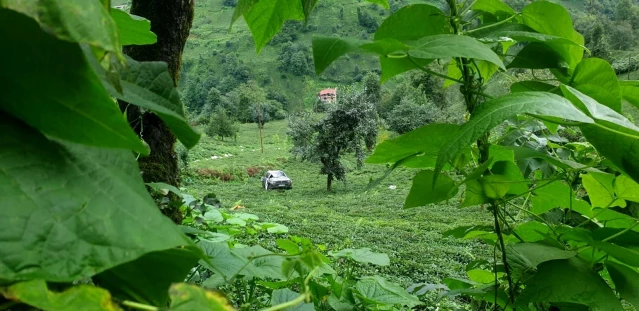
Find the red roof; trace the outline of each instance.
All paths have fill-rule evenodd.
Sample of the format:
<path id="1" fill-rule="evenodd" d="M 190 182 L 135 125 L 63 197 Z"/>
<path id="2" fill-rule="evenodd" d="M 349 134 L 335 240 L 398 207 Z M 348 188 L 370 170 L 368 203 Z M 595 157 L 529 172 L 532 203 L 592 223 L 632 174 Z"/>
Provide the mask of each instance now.
<path id="1" fill-rule="evenodd" d="M 330 89 L 325 89 L 320 91 L 319 93 L 320 97 L 322 95 L 336 95 L 337 91 L 337 89 L 333 89 L 329 88 Z"/>

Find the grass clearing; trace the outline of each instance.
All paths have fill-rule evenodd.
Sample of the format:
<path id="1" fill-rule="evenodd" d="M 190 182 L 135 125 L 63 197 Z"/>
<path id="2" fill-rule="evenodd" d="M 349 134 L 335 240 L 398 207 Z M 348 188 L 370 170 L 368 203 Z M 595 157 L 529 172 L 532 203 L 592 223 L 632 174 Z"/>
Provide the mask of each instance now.
<path id="1" fill-rule="evenodd" d="M 183 184 L 185 192 L 200 197 L 213 191 L 222 201 L 226 209 L 238 204 L 245 206 L 247 212 L 258 215 L 263 221 L 280 223 L 289 227 L 289 234 L 311 238 L 314 243 L 325 245 L 328 251 L 350 247 L 354 248 L 369 247 L 375 251 L 387 253 L 391 259 L 391 266 L 363 272 L 381 274 L 405 286 L 420 282 L 437 283 L 446 277 L 464 277 L 464 265 L 479 256 L 487 258 L 492 255 L 493 248 L 477 241 L 442 238 L 442 232 L 458 226 L 467 225 L 483 220 L 487 225 L 492 222 L 488 212 L 479 208 L 458 209 L 455 201 L 451 204 L 404 210 L 402 206 L 410 188 L 414 171 L 401 169 L 394 172 L 378 187 L 365 191 L 369 180 L 381 176 L 386 168 L 378 165 L 366 165 L 360 170 L 350 171 L 347 184 L 339 182 L 334 183 L 334 193 L 326 192 L 326 176 L 318 174 L 319 164 L 300 162 L 290 157 L 289 149 L 291 145 L 286 138 L 286 121 L 276 121 L 264 125 L 264 155 L 260 150 L 258 129 L 255 124 L 242 124 L 236 141 L 223 141 L 206 137 L 190 152 L 190 164 L 189 173 L 185 175 Z M 260 184 L 260 175 L 249 177 L 245 170 L 250 167 L 267 167 L 285 170 L 293 182 L 293 191 L 265 191 Z M 233 174 L 237 177 L 231 182 L 223 182 L 218 179 L 198 176 L 195 171 L 204 169 L 217 170 Z M 274 243 L 272 236 L 268 243 Z M 398 188 L 390 189 L 391 184 Z M 261 245 L 269 248 L 274 245 Z M 215 155 L 222 158 L 212 159 Z"/>

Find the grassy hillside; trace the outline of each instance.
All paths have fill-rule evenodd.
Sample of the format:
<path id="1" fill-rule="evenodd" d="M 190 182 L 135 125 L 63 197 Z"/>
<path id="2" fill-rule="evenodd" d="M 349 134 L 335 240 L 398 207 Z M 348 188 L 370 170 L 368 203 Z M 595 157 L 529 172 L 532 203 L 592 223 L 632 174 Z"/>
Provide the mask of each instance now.
<path id="1" fill-rule="evenodd" d="M 230 208 L 237 204 L 245 206 L 248 212 L 258 215 L 265 221 L 276 222 L 288 226 L 291 234 L 310 238 L 316 243 L 326 245 L 327 250 L 336 250 L 348 247 L 370 247 L 376 251 L 388 253 L 392 265 L 376 272 L 383 274 L 407 286 L 417 282 L 440 282 L 443 277 L 462 276 L 464 264 L 474 259 L 472 254 L 488 258 L 492 253 L 492 247 L 473 241 L 465 241 L 452 238 L 442 238 L 442 232 L 483 219 L 487 225 L 491 220 L 489 213 L 479 208 L 458 209 L 455 201 L 451 204 L 406 210 L 402 208 L 411 184 L 412 172 L 405 170 L 395 172 L 379 186 L 369 191 L 365 190 L 370 178 L 380 177 L 387 168 L 377 165 L 365 165 L 362 169 L 349 172 L 346 183 L 334 183 L 334 193 L 325 192 L 326 180 L 325 175 L 318 175 L 320 165 L 300 162 L 289 157 L 290 144 L 286 139 L 286 121 L 277 121 L 265 124 L 264 132 L 265 153 L 261 154 L 257 127 L 253 124 L 241 125 L 237 141 L 223 141 L 206 137 L 190 152 L 190 171 L 184 177 L 184 191 L 199 197 L 211 192 L 215 193 L 222 201 L 225 208 Z M 248 177 L 246 170 L 254 167 L 282 169 L 292 178 L 294 189 L 289 191 L 265 191 L 260 185 L 260 176 Z M 207 176 L 212 171 L 226 172 L 234 176 L 234 181 L 225 182 Z M 214 155 L 223 158 L 213 159 Z"/>

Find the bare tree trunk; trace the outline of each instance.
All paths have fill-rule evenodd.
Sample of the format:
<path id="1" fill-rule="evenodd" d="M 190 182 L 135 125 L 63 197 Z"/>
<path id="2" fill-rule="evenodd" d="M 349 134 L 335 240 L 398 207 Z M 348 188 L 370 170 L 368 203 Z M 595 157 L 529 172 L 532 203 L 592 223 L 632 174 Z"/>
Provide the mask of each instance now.
<path id="1" fill-rule="evenodd" d="M 141 16 L 151 21 L 151 30 L 157 35 L 158 41 L 154 45 L 130 46 L 124 48 L 124 53 L 138 61 L 162 61 L 166 62 L 174 83 L 177 87 L 179 79 L 182 53 L 191 28 L 194 15 L 194 0 L 133 0 L 131 8 L 131 14 Z M 129 105 L 124 102 L 120 102 L 121 109 L 127 113 L 127 118 L 134 129 L 150 146 L 151 151 L 149 156 L 139 158 L 138 162 L 145 182 L 162 182 L 179 187 L 180 179 L 178 167 L 178 158 L 174 148 L 176 138 L 162 120 L 154 114 L 149 112 L 143 113 L 137 106 Z M 163 209 L 163 212 L 175 222 L 180 224 L 183 216 L 176 210 Z"/>
<path id="2" fill-rule="evenodd" d="M 329 193 L 332 189 L 333 174 L 330 174 L 330 172 L 327 176 L 327 191 L 329 191 Z"/>

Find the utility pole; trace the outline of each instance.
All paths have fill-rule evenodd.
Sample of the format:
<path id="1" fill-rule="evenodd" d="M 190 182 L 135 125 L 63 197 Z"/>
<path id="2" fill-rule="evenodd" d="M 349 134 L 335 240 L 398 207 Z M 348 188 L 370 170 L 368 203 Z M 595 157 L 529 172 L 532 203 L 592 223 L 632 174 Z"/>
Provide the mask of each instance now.
<path id="1" fill-rule="evenodd" d="M 258 125 L 260 138 L 261 152 L 263 155 L 264 151 L 263 141 L 262 126 L 262 113 L 261 104 L 259 101 L 257 105 L 258 121 Z"/>

